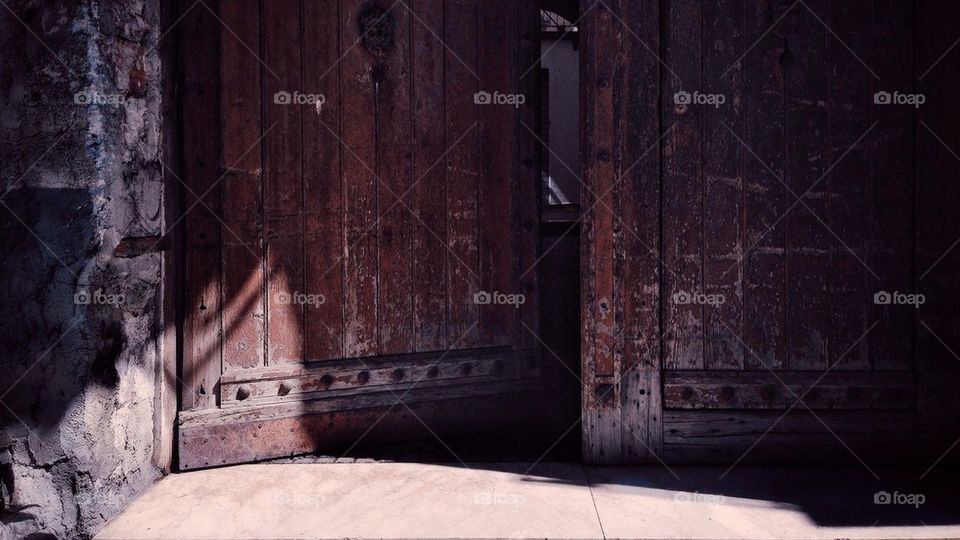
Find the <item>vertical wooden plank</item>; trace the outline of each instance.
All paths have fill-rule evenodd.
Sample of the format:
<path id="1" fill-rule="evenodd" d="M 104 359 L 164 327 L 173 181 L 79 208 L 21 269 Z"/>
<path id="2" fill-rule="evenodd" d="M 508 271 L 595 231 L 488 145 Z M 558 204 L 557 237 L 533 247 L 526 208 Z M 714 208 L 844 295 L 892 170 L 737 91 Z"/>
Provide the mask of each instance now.
<path id="1" fill-rule="evenodd" d="M 304 355 L 307 360 L 337 359 L 344 356 L 343 308 L 344 304 L 343 186 L 341 173 L 340 122 L 341 107 L 340 82 L 339 2 L 304 2 L 303 78 L 305 91 L 323 96 L 321 107 L 303 110 L 303 162 L 305 213 L 305 286 L 308 294 L 322 295 L 323 303 L 306 305 L 304 316 Z"/>
<path id="2" fill-rule="evenodd" d="M 742 268 L 738 262 L 744 248 L 742 241 L 743 159 L 753 159 L 729 130 L 743 138 L 743 69 L 738 65 L 727 71 L 750 44 L 744 38 L 744 4 L 737 2 L 712 0 L 703 3 L 703 48 L 704 92 L 713 97 L 717 104 L 702 107 L 703 121 L 704 228 L 703 251 L 704 292 L 723 302 L 704 305 L 704 366 L 708 369 L 742 369 L 744 365 L 743 335 Z"/>
<path id="3" fill-rule="evenodd" d="M 771 176 L 767 166 L 778 176 L 783 177 L 784 139 L 784 75 L 782 63 L 785 51 L 783 44 L 783 21 L 771 30 L 771 26 L 782 16 L 782 12 L 772 9 L 773 2 L 746 3 L 746 43 L 757 44 L 741 60 L 744 72 L 745 105 L 747 129 L 745 140 L 763 163 L 755 159 L 744 160 L 744 243 L 746 251 L 743 256 L 745 343 L 754 354 L 746 354 L 744 360 L 748 369 L 779 368 L 785 366 L 785 296 L 784 225 L 780 218 L 789 206 L 783 186 Z"/>
<path id="4" fill-rule="evenodd" d="M 413 161 L 414 183 L 412 205 L 419 219 L 414 222 L 413 244 L 414 320 L 415 347 L 417 351 L 443 350 L 447 347 L 446 325 L 447 315 L 447 253 L 443 243 L 446 229 L 446 168 L 442 162 L 447 146 L 444 130 L 437 127 L 444 125 L 444 45 L 434 35 L 444 35 L 444 10 L 441 2 L 434 0 L 413 0 L 409 6 L 414 16 L 411 31 L 413 98 Z"/>
<path id="5" fill-rule="evenodd" d="M 878 91 L 897 91 L 908 93 L 916 91 L 914 78 L 928 67 L 921 64 L 914 68 L 914 2 L 886 1 L 872 3 L 873 26 L 867 38 L 870 47 L 866 60 L 881 80 L 869 80 L 871 87 L 863 97 L 870 110 L 870 122 L 879 122 L 864 143 L 869 149 L 869 183 L 865 195 L 869 215 L 867 221 L 870 251 L 866 262 L 879 276 L 879 280 L 870 275 L 864 276 L 867 285 L 861 302 L 869 305 L 867 325 L 879 321 L 867 339 L 869 356 L 875 370 L 913 369 L 914 365 L 914 318 L 921 311 L 909 306 L 876 305 L 872 296 L 880 291 L 913 293 L 915 273 L 913 257 L 915 212 L 914 203 L 914 167 L 907 156 L 914 152 L 914 121 L 917 109 L 907 106 L 875 105 L 873 96 Z M 897 43 L 898 47 L 889 47 L 889 43 Z"/>
<path id="6" fill-rule="evenodd" d="M 378 242 L 378 320 L 379 350 L 380 354 L 413 352 L 413 291 L 411 250 L 412 246 L 412 199 L 408 192 L 411 182 L 412 152 L 411 143 L 410 14 L 404 6 L 396 6 L 388 15 L 393 25 L 393 46 L 383 54 L 379 68 L 381 78 L 377 88 L 377 130 L 378 212 L 380 216 Z"/>
<path id="7" fill-rule="evenodd" d="M 451 149 L 447 156 L 447 229 L 446 233 L 448 278 L 448 333 L 451 344 L 459 341 L 462 348 L 479 344 L 479 312 L 473 296 L 479 291 L 478 230 L 478 138 L 475 132 L 466 136 L 462 142 Z M 449 0 L 445 7 L 444 40 L 449 49 L 445 57 L 446 97 L 446 141 L 455 141 L 474 128 L 477 117 L 474 95 L 480 88 L 477 76 L 477 20 L 478 6 L 476 0 Z"/>
<path id="8" fill-rule="evenodd" d="M 616 463 L 621 459 L 620 390 L 614 378 L 614 268 L 613 193 L 613 97 L 614 57 L 610 52 L 615 47 L 613 15 L 605 3 L 597 6 L 582 20 L 581 57 L 581 101 L 585 107 L 581 125 L 585 185 L 580 198 L 584 209 L 582 236 L 582 275 L 583 319 L 582 325 L 583 431 L 582 443 L 584 460 L 593 463 Z"/>
<path id="9" fill-rule="evenodd" d="M 182 80 L 181 117 L 186 124 L 182 134 L 183 179 L 189 188 L 185 193 L 185 249 L 186 263 L 184 287 L 185 295 L 183 341 L 183 370 L 184 386 L 181 396 L 183 410 L 210 408 L 217 406 L 218 383 L 221 371 L 221 322 L 222 311 L 221 292 L 220 225 L 215 215 L 220 209 L 220 193 L 215 184 L 219 177 L 217 165 L 220 161 L 219 110 L 214 101 L 219 91 L 219 26 L 213 14 L 205 9 L 196 9 L 183 18 L 181 50 Z M 215 12 L 220 8 L 216 2 L 209 6 Z M 202 205 L 197 198 L 205 193 Z"/>
<path id="10" fill-rule="evenodd" d="M 514 285 L 514 256 L 515 251 L 512 205 L 513 183 L 513 145 L 514 129 L 524 129 L 513 122 L 518 108 L 507 105 L 489 104 L 480 107 L 478 112 L 480 145 L 479 215 L 479 245 L 481 289 L 506 294 L 523 294 Z M 503 22 L 503 14 L 511 12 L 512 1 L 508 0 L 488 0 L 479 11 L 478 41 L 479 45 L 479 75 L 485 90 L 491 93 L 516 94 L 512 81 L 511 52 L 513 48 L 511 24 Z M 507 344 L 512 336 L 515 308 L 511 304 L 491 304 L 479 305 L 481 341 L 488 346 Z M 532 102 L 521 107 L 532 106 Z"/>
<path id="11" fill-rule="evenodd" d="M 262 230 L 262 177 L 260 137 L 261 87 L 261 67 L 256 57 L 246 49 L 260 50 L 259 19 L 259 2 L 235 0 L 221 0 L 221 16 L 224 25 L 233 31 L 220 33 L 220 68 L 221 78 L 220 107 L 222 128 L 223 200 L 223 259 L 222 263 L 224 304 L 223 325 L 224 332 L 223 367 L 225 371 L 263 366 L 265 362 L 264 284 Z"/>
<path id="12" fill-rule="evenodd" d="M 702 3 L 698 0 L 671 2 L 665 14 L 664 59 L 680 79 L 664 71 L 663 109 L 665 126 L 672 129 L 664 141 L 663 175 L 664 317 L 664 365 L 666 369 L 703 369 L 703 303 L 695 299 L 703 293 L 703 166 L 702 145 L 704 105 L 683 102 L 688 95 L 691 99 L 703 89 L 702 70 Z"/>
<path id="13" fill-rule="evenodd" d="M 263 3 L 264 64 L 270 68 L 265 75 L 264 125 L 269 131 L 264 138 L 266 259 L 268 286 L 267 320 L 268 362 L 273 365 L 301 362 L 303 358 L 303 304 L 294 301 L 295 295 L 305 293 L 303 276 L 302 195 L 302 141 L 301 120 L 305 107 L 292 98 L 297 93 L 304 93 L 301 81 L 301 30 L 300 3 L 296 0 L 279 0 Z M 285 100 L 283 92 L 292 97 Z"/>
<path id="14" fill-rule="evenodd" d="M 345 326 L 345 355 L 350 356 L 368 356 L 376 353 L 378 341 L 377 330 L 377 243 L 378 225 L 376 165 L 376 96 L 373 78 L 374 59 L 360 42 L 359 17 L 363 3 L 359 0 L 344 0 L 341 4 L 340 32 L 344 50 L 341 66 L 341 121 L 344 150 L 342 156 L 345 222 L 344 314 Z"/>
<path id="15" fill-rule="evenodd" d="M 829 271 L 831 249 L 842 248 L 810 211 L 824 218 L 828 200 L 834 196 L 826 178 L 815 185 L 830 165 L 827 151 L 832 134 L 829 129 L 828 40 L 833 38 L 819 21 L 807 9 L 796 9 L 787 39 L 786 86 L 786 183 L 798 197 L 813 188 L 804 198 L 806 205 L 798 204 L 785 216 L 787 244 L 787 281 L 786 296 L 787 362 L 789 368 L 821 370 L 827 366 L 829 330 L 827 276 Z M 826 0 L 808 2 L 807 6 L 830 25 Z M 792 196 L 788 196 L 788 208 L 796 201 Z"/>
<path id="16" fill-rule="evenodd" d="M 536 369 L 539 357 L 540 343 L 534 332 L 540 332 L 538 268 L 540 233 L 539 225 L 540 207 L 540 161 L 544 151 L 538 141 L 522 126 L 516 126 L 516 157 L 514 161 L 516 204 L 514 214 L 517 218 L 514 227 L 518 240 L 519 256 L 516 261 L 517 285 L 526 297 L 526 302 L 518 309 L 515 341 L 523 352 L 529 368 Z M 538 77 L 540 52 L 540 10 L 536 4 L 517 1 L 515 22 L 517 26 L 516 62 L 514 78 L 518 91 L 526 96 L 528 103 L 534 103 L 541 96 Z M 535 106 L 527 106 L 519 110 L 518 119 L 529 127 L 540 132 Z"/>
<path id="17" fill-rule="evenodd" d="M 864 180 L 871 178 L 870 161 L 875 138 L 880 132 L 872 131 L 868 137 L 836 164 L 831 174 L 822 181 L 826 193 L 833 195 L 826 200 L 826 212 L 821 217 L 845 243 L 845 247 L 831 237 L 827 239 L 831 248 L 829 275 L 829 365 L 835 365 L 834 369 L 870 369 L 870 340 L 864 339 L 851 350 L 872 322 L 867 320 L 875 284 L 874 278 L 861 261 L 876 269 L 867 252 L 868 226 L 874 209 L 868 198 L 867 190 L 879 184 Z M 828 41 L 829 81 L 829 129 L 828 166 L 841 157 L 869 128 L 873 114 L 874 76 L 835 38 Z M 831 27 L 841 40 L 859 54 L 868 56 L 870 49 L 872 2 L 865 0 L 853 0 L 848 2 L 831 2 Z M 900 57 L 907 62 L 902 67 L 909 69 L 911 61 L 908 57 Z M 910 187 L 910 176 L 899 181 Z M 895 129 L 895 122 L 881 129 Z M 892 266 L 889 261 L 879 266 Z"/>
<path id="18" fill-rule="evenodd" d="M 662 452 L 662 430 L 660 386 L 660 302 L 659 277 L 660 169 L 659 116 L 660 66 L 655 57 L 647 52 L 634 33 L 655 51 L 659 50 L 660 7 L 634 2 L 623 2 L 619 16 L 626 26 L 619 34 L 621 74 L 614 91 L 619 94 L 620 111 L 618 125 L 620 154 L 618 167 L 620 208 L 623 228 L 622 277 L 617 284 L 622 305 L 624 346 L 621 385 L 621 436 L 622 460 L 632 462 L 654 462 Z"/>

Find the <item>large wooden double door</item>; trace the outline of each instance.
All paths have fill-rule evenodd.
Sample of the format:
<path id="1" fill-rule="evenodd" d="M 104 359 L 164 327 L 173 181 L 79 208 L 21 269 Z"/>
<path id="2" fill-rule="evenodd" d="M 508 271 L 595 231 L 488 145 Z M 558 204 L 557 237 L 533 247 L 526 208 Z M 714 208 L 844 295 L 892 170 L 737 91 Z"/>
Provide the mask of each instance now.
<path id="1" fill-rule="evenodd" d="M 529 408 L 538 388 L 536 248 L 537 200 L 533 105 L 513 106 L 502 96 L 534 94 L 538 12 L 532 3 L 503 0 L 409 0 L 405 1 L 223 0 L 182 6 L 179 39 L 183 241 L 184 255 L 181 398 L 178 426 L 179 467 L 186 469 L 327 449 L 345 449 L 359 442 L 512 421 Z"/>

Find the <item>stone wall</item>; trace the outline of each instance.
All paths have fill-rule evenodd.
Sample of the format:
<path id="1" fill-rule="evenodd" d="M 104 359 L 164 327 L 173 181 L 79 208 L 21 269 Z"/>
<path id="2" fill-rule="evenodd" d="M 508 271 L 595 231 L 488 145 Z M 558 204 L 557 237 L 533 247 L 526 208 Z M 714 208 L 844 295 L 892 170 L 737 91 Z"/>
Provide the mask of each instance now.
<path id="1" fill-rule="evenodd" d="M 0 538 L 89 537 L 124 505 L 163 475 L 163 454 L 158 448 L 160 369 L 162 258 L 151 244 L 164 231 L 160 59 L 157 44 L 160 33 L 159 0 L 11 1 L 0 12 L 0 241 L 0 481 L 5 508 L 0 515 Z M 116 247 L 136 246 L 121 257 Z"/>

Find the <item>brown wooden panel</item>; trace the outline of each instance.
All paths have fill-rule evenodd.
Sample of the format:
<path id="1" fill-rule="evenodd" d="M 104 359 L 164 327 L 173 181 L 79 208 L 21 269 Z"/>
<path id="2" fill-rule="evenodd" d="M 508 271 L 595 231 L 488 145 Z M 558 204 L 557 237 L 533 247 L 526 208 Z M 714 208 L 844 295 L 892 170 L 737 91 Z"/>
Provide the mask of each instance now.
<path id="1" fill-rule="evenodd" d="M 607 5 L 599 5 L 590 20 L 588 43 L 582 55 L 588 65 L 583 74 L 590 99 L 584 127 L 588 146 L 584 158 L 586 186 L 581 196 L 584 207 L 584 235 L 588 249 L 584 254 L 583 261 L 589 266 L 585 304 L 588 310 L 587 320 L 591 321 L 583 337 L 584 341 L 592 341 L 591 354 L 584 359 L 591 364 L 589 373 L 602 377 L 611 377 L 615 374 L 614 327 L 614 213 L 613 124 L 614 112 L 613 93 L 614 57 L 610 52 L 614 47 L 614 18 Z"/>
<path id="2" fill-rule="evenodd" d="M 341 63 L 341 118 L 343 150 L 342 159 L 343 181 L 345 188 L 344 204 L 345 218 L 345 255 L 344 284 L 345 354 L 349 356 L 366 356 L 376 354 L 378 345 L 377 304 L 377 248 L 378 222 L 376 164 L 376 88 L 373 80 L 374 58 L 363 45 L 358 23 L 363 3 L 359 0 L 343 0 L 340 11 L 340 38 L 344 51 Z"/>
<path id="3" fill-rule="evenodd" d="M 613 103 L 614 47 L 613 16 L 608 5 L 600 4 L 581 22 L 580 82 L 583 110 L 581 128 L 582 162 L 585 184 L 582 190 L 581 275 L 582 328 L 581 333 L 582 359 L 582 448 L 584 459 L 590 462 L 607 463 L 619 461 L 621 452 L 619 385 L 612 383 L 615 374 L 614 339 L 616 329 L 614 324 L 613 211 Z"/>
<path id="4" fill-rule="evenodd" d="M 481 290 L 506 294 L 522 294 L 513 278 L 515 258 L 510 255 L 516 252 L 513 204 L 513 193 L 517 192 L 513 174 L 514 142 L 517 108 L 512 106 L 489 104 L 478 108 L 480 151 L 479 205 L 478 216 L 480 231 L 479 246 Z M 503 21 L 503 13 L 510 13 L 513 2 L 509 0 L 488 0 L 483 3 L 478 24 L 478 74 L 481 78 L 483 90 L 492 93 L 515 94 L 511 51 L 514 47 L 514 25 Z M 481 340 L 486 345 L 501 345 L 512 340 L 516 307 L 511 305 L 491 303 L 479 306 Z"/>
<path id="5" fill-rule="evenodd" d="M 377 86 L 377 130 L 378 212 L 380 216 L 378 240 L 378 316 L 379 354 L 387 354 L 412 351 L 414 340 L 413 332 L 412 229 L 413 214 L 412 199 L 408 191 L 412 183 L 411 110 L 411 45 L 410 36 L 411 18 L 407 9 L 398 5 L 389 14 L 393 27 L 393 46 L 385 52 L 378 66 L 380 80 Z"/>
<path id="6" fill-rule="evenodd" d="M 479 90 L 477 48 L 477 30 L 478 6 L 476 0 L 448 0 L 445 5 L 444 41 L 449 49 L 445 55 L 446 99 L 446 140 L 450 143 L 472 130 L 461 143 L 451 147 L 447 156 L 447 186 L 446 231 L 448 282 L 448 336 L 451 344 L 459 342 L 461 348 L 477 345 L 480 338 L 478 305 L 474 301 L 474 294 L 480 290 L 478 250 L 478 189 L 479 185 L 478 138 L 475 127 L 477 116 L 474 94 Z"/>
<path id="7" fill-rule="evenodd" d="M 867 411 L 819 411 L 816 418 L 809 411 L 795 410 L 778 422 L 783 413 L 778 411 L 666 411 L 664 415 L 664 452 L 669 463 L 717 463 L 732 464 L 742 458 L 743 463 L 859 463 L 863 459 L 870 467 L 885 463 L 915 463 L 927 465 L 937 458 L 946 439 L 941 431 L 918 426 L 915 413 Z"/>
<path id="8" fill-rule="evenodd" d="M 656 58 L 645 50 L 644 44 L 658 50 L 660 12 L 658 7 L 630 1 L 621 3 L 620 17 L 636 34 L 620 32 L 622 75 L 615 88 L 616 100 L 622 111 L 617 118 L 621 224 L 623 228 L 622 277 L 617 284 L 623 324 L 623 354 L 620 398 L 623 459 L 631 461 L 656 459 L 661 451 L 660 341 L 659 238 L 660 209 L 657 198 L 660 191 L 660 147 L 658 123 L 658 77 L 661 68 Z"/>
<path id="9" fill-rule="evenodd" d="M 830 113 L 826 106 L 829 98 L 828 60 L 828 31 L 808 9 L 799 9 L 792 15 L 791 24 L 784 25 L 788 50 L 785 65 L 785 126 L 786 140 L 784 180 L 795 195 L 802 197 L 805 204 L 797 202 L 793 195 L 787 194 L 789 212 L 785 218 L 787 282 L 785 291 L 787 330 L 787 368 L 824 370 L 827 365 L 829 342 L 828 273 L 830 269 L 831 250 L 835 247 L 842 248 L 812 213 L 822 218 L 826 215 L 827 201 L 834 196 L 826 179 L 821 180 L 830 165 L 827 148 Z M 808 2 L 808 6 L 821 18 L 828 16 L 826 0 Z"/>
<path id="10" fill-rule="evenodd" d="M 414 223 L 412 254 L 414 289 L 414 323 L 415 351 L 443 350 L 447 345 L 447 252 L 444 245 L 446 226 L 446 167 L 444 163 L 447 146 L 458 140 L 446 141 L 445 130 L 437 127 L 444 125 L 444 60 L 446 52 L 442 42 L 435 36 L 444 35 L 443 9 L 436 9 L 436 0 L 414 0 L 409 5 L 412 15 L 411 31 L 413 98 L 413 161 L 414 181 L 412 193 L 412 205 L 418 218 Z"/>
<path id="11" fill-rule="evenodd" d="M 353 448 L 354 444 L 430 438 L 455 433 L 520 425 L 537 416 L 539 394 L 534 385 L 513 383 L 499 386 L 485 384 L 473 387 L 427 388 L 406 394 L 404 404 L 398 404 L 396 394 L 385 392 L 358 397 L 353 396 L 339 400 L 322 400 L 298 404 L 285 404 L 217 411 L 210 415 L 192 415 L 182 412 L 178 420 L 180 431 L 179 444 L 180 466 L 183 470 L 318 452 L 338 453 Z"/>
<path id="12" fill-rule="evenodd" d="M 324 302 L 309 304 L 304 311 L 304 355 L 307 360 L 321 360 L 341 358 L 344 354 L 344 245 L 343 222 L 344 211 L 340 140 L 341 132 L 340 65 L 341 45 L 339 41 L 338 2 L 305 2 L 303 9 L 303 55 L 306 60 L 303 65 L 303 80 L 305 92 L 323 95 L 323 101 L 319 109 L 308 105 L 300 111 L 303 119 L 303 168 L 305 211 L 305 286 L 307 294 L 322 295 Z"/>
<path id="13" fill-rule="evenodd" d="M 220 224 L 216 215 L 220 210 L 219 172 L 220 144 L 219 133 L 220 121 L 218 108 L 208 101 L 208 96 L 216 96 L 219 89 L 219 27 L 214 14 L 207 10 L 197 10 L 184 18 L 181 46 L 182 84 L 182 115 L 188 127 L 183 130 L 183 181 L 185 185 L 184 209 L 186 265 L 184 287 L 185 298 L 183 336 L 183 383 L 181 407 L 185 410 L 215 407 L 221 364 L 222 307 L 221 294 Z M 218 4 L 213 2 L 210 6 L 214 13 L 218 10 Z"/>
<path id="14" fill-rule="evenodd" d="M 747 367 L 776 369 L 785 366 L 785 282 L 785 226 L 781 218 L 789 205 L 784 188 L 772 175 L 784 177 L 784 69 L 781 63 L 785 50 L 781 28 L 769 29 L 784 13 L 773 8 L 774 2 L 747 3 L 745 41 L 754 45 L 742 59 L 745 84 L 746 143 L 757 154 L 757 158 L 745 161 L 744 218 L 743 290 L 745 311 L 745 343 L 752 354 L 744 355 Z"/>
<path id="15" fill-rule="evenodd" d="M 884 410 L 913 408 L 916 396 L 916 380 L 913 372 L 847 372 L 833 371 L 824 377 L 821 373 L 805 371 L 782 371 L 778 372 L 754 371 L 732 373 L 720 371 L 684 371 L 666 373 L 664 379 L 664 406 L 668 408 L 691 409 L 790 409 L 801 397 L 806 405 L 814 409 L 873 409 Z M 797 404 L 802 410 L 804 404 Z"/>
<path id="16" fill-rule="evenodd" d="M 262 197 L 261 134 L 261 67 L 257 58 L 247 50 L 260 50 L 259 3 L 240 0 L 223 0 L 220 5 L 223 24 L 233 32 L 220 32 L 220 110 L 222 126 L 222 162 L 225 169 L 222 182 L 223 196 L 223 229 L 221 233 L 223 249 L 223 366 L 224 371 L 262 366 L 265 361 L 265 341 L 263 245 L 261 241 L 263 213 Z"/>
<path id="17" fill-rule="evenodd" d="M 265 72 L 264 127 L 267 131 L 264 137 L 265 201 L 265 231 L 267 275 L 267 319 L 268 363 L 276 365 L 303 361 L 303 318 L 304 304 L 294 301 L 295 294 L 306 294 L 304 284 L 302 148 L 302 127 L 303 107 L 291 98 L 296 93 L 304 93 L 301 77 L 301 30 L 300 3 L 296 0 L 277 0 L 263 3 L 263 59 Z M 287 94 L 291 99 L 282 99 Z"/>
<path id="18" fill-rule="evenodd" d="M 708 369 L 742 369 L 744 364 L 743 335 L 742 270 L 739 260 L 743 249 L 742 230 L 743 171 L 745 159 L 753 159 L 736 139 L 743 136 L 745 123 L 744 104 L 744 72 L 740 65 L 728 70 L 750 43 L 744 37 L 744 3 L 716 1 L 703 3 L 703 93 L 716 97 L 717 105 L 701 106 L 703 126 L 703 293 L 723 296 L 724 302 L 704 305 L 704 366 Z M 738 135 L 732 138 L 730 130 Z"/>
<path id="19" fill-rule="evenodd" d="M 408 389 L 444 386 L 456 384 L 480 384 L 484 382 L 515 380 L 520 374 L 516 355 L 504 347 L 453 352 L 444 351 L 390 356 L 379 356 L 374 359 L 349 359 L 325 362 L 305 368 L 297 367 L 270 368 L 253 373 L 244 372 L 235 377 L 226 377 L 220 382 L 223 389 L 222 407 L 259 405 L 266 403 L 300 401 L 308 399 L 323 399 L 391 390 L 402 396 Z"/>
<path id="20" fill-rule="evenodd" d="M 663 157 L 663 238 L 664 324 L 670 330 L 664 333 L 664 367 L 668 369 L 694 369 L 703 367 L 703 327 L 704 303 L 687 300 L 703 292 L 703 211 L 703 133 L 704 105 L 677 103 L 677 92 L 693 96 L 703 88 L 701 51 L 703 47 L 702 32 L 703 3 L 698 0 L 684 0 L 669 3 L 669 10 L 665 12 L 664 59 L 679 78 L 666 73 L 663 80 L 664 128 L 670 130 L 664 140 Z"/>

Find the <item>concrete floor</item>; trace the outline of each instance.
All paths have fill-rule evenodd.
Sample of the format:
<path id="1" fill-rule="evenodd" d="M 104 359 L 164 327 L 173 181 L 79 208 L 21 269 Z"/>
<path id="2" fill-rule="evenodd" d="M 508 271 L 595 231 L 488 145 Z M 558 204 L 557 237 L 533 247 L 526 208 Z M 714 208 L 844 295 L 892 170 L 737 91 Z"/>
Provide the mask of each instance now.
<path id="1" fill-rule="evenodd" d="M 725 468 L 705 467 L 607 467 L 586 467 L 576 464 L 539 464 L 531 470 L 526 464 L 471 464 L 469 469 L 462 466 L 398 463 L 254 464 L 177 474 L 165 478 L 116 517 L 95 537 L 99 539 L 214 538 L 614 538 L 960 538 L 960 506 L 955 490 L 956 476 L 934 473 L 919 482 L 920 471 L 876 470 L 879 481 L 863 468 L 784 468 L 740 466 L 721 480 Z M 922 505 L 875 505 L 875 494 L 880 491 L 925 497 Z"/>

